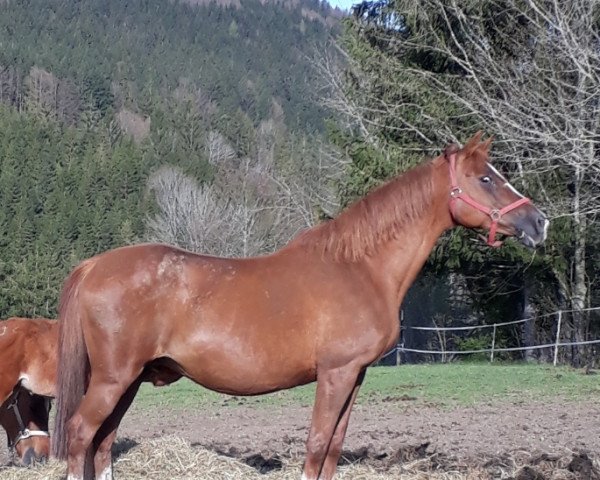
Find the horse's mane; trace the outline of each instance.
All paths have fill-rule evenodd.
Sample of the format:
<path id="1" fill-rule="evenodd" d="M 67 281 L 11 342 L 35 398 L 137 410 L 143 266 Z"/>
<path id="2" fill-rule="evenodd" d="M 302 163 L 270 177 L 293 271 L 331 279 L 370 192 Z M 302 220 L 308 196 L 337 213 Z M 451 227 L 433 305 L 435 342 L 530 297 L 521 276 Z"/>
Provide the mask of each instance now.
<path id="1" fill-rule="evenodd" d="M 380 244 L 397 237 L 402 228 L 420 216 L 431 203 L 433 190 L 432 162 L 426 162 L 396 177 L 377 188 L 345 209 L 338 217 L 320 224 L 300 234 L 292 243 L 299 244 L 321 250 L 324 255 L 331 256 L 336 260 L 354 262 L 377 251 Z"/>

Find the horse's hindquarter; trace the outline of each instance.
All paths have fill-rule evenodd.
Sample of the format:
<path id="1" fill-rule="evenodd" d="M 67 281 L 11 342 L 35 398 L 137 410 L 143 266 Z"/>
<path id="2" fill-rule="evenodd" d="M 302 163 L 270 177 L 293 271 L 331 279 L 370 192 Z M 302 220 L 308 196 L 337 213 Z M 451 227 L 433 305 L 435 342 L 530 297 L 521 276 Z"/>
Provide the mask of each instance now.
<path id="1" fill-rule="evenodd" d="M 13 320 L 7 320 L 0 323 L 0 365 L 3 365 L 0 369 L 0 405 L 9 397 L 17 383 L 20 375 L 24 359 L 23 344 L 23 339 L 19 333 L 18 323 Z"/>
<path id="2" fill-rule="evenodd" d="M 57 320 L 39 319 L 35 319 L 30 321 L 36 322 L 35 332 L 28 340 L 26 359 L 27 368 L 23 371 L 25 375 L 22 381 L 22 385 L 33 393 L 44 396 L 50 397 L 54 397 L 56 393 L 57 347 L 58 343 L 58 334 L 59 326 Z"/>
<path id="3" fill-rule="evenodd" d="M 0 403 L 5 401 L 19 381 L 28 390 L 36 394 L 46 396 L 54 396 L 56 380 L 56 351 L 58 328 L 57 322 L 45 319 L 12 318 L 0 323 L 0 376 Z"/>
<path id="4" fill-rule="evenodd" d="M 369 292 L 348 291 L 348 286 L 360 281 L 331 266 L 296 253 L 281 252 L 271 256 L 249 259 L 228 259 L 200 256 L 163 246 L 130 247 L 126 254 L 96 265 L 85 282 L 92 285 L 87 296 L 88 313 L 94 317 L 86 337 L 111 337 L 104 347 L 116 349 L 121 352 L 97 352 L 104 358 L 125 355 L 144 364 L 156 358 L 171 357 L 181 368 L 181 373 L 210 389 L 235 394 L 256 394 L 314 381 L 319 362 L 348 361 L 357 354 L 374 356 L 365 342 L 377 343 L 379 339 L 369 326 L 375 315 L 365 299 L 357 299 Z"/>

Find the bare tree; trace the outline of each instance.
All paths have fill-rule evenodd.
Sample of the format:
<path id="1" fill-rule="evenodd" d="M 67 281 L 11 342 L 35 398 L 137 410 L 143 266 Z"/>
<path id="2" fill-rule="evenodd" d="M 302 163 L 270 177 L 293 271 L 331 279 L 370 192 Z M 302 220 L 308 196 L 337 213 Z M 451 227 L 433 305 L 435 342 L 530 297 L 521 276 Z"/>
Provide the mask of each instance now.
<path id="1" fill-rule="evenodd" d="M 48 71 L 34 66 L 31 69 L 25 80 L 26 93 L 26 103 L 28 110 L 44 118 L 52 118 L 70 125 L 75 125 L 83 109 L 83 105 L 76 85 L 72 82 L 68 80 L 61 80 Z"/>
<path id="2" fill-rule="evenodd" d="M 211 185 L 200 184 L 174 167 L 163 166 L 150 178 L 148 186 L 155 196 L 158 212 L 147 221 L 148 239 L 179 245 L 193 251 L 225 256 L 247 257 L 269 252 L 286 243 L 300 231 L 315 224 L 320 218 L 319 212 L 334 212 L 338 207 L 332 180 L 341 169 L 332 167 L 339 161 L 339 154 L 331 149 L 320 148 L 312 166 L 303 165 L 304 171 L 296 166 L 284 172 L 277 169 L 273 157 L 275 137 L 268 123 L 259 130 L 260 158 L 237 158 L 233 149 L 219 132 L 210 132 L 205 143 L 210 161 L 216 168 L 215 179 Z"/>
<path id="3" fill-rule="evenodd" d="M 598 28 L 600 6 L 596 0 L 494 0 L 478 3 L 455 0 L 426 0 L 418 3 L 400 0 L 392 8 L 398 14 L 395 28 L 386 25 L 370 37 L 394 54 L 385 57 L 378 72 L 364 72 L 349 59 L 351 80 L 361 85 L 362 95 L 349 95 L 346 90 L 348 82 L 342 82 L 331 68 L 330 84 L 338 89 L 332 104 L 369 139 L 376 129 L 394 128 L 418 139 L 425 145 L 435 145 L 440 135 L 449 141 L 458 138 L 465 125 L 478 125 L 496 136 L 494 152 L 516 173 L 519 182 L 541 202 L 556 226 L 562 223 L 572 245 L 560 244 L 561 240 L 550 241 L 550 250 L 563 260 L 554 264 L 554 274 L 565 299 L 574 311 L 574 340 L 583 341 L 589 326 L 587 317 L 581 312 L 589 298 L 587 252 L 590 227 L 600 212 L 600 169 L 598 159 L 600 136 L 600 38 Z M 438 72 L 424 63 L 404 61 L 410 55 L 430 56 L 452 67 Z M 388 79 L 393 95 L 376 94 L 371 85 L 382 86 L 382 76 Z M 389 126 L 383 125 L 391 118 L 399 119 Z M 445 101 L 452 108 L 440 109 Z"/>
<path id="4" fill-rule="evenodd" d="M 56 117 L 58 94 L 58 79 L 52 73 L 37 67 L 32 67 L 25 81 L 27 92 L 27 105 L 29 110 L 43 117 Z"/>
<path id="5" fill-rule="evenodd" d="M 157 214 L 147 220 L 147 235 L 149 240 L 178 245 L 190 250 L 222 255 L 229 253 L 230 246 L 232 242 L 231 220 L 234 215 L 232 207 L 226 202 L 219 199 L 213 188 L 207 185 L 200 186 L 197 182 L 174 167 L 165 166 L 153 174 L 149 180 L 148 187 L 154 194 L 158 210 Z"/>
<path id="6" fill-rule="evenodd" d="M 216 166 L 225 163 L 230 162 L 236 158 L 236 154 L 234 149 L 227 141 L 223 135 L 216 131 L 210 131 L 206 143 L 206 152 L 209 163 Z"/>

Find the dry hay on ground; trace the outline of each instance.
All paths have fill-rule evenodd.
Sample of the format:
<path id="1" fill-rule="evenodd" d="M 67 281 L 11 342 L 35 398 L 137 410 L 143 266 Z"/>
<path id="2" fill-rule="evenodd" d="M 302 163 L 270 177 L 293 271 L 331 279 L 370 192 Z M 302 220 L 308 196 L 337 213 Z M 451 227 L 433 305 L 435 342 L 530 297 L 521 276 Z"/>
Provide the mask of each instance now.
<path id="1" fill-rule="evenodd" d="M 369 455 L 347 452 L 345 460 L 357 462 L 340 467 L 336 480 L 485 480 L 489 479 L 532 480 L 600 480 L 600 465 L 597 460 L 593 461 L 584 453 L 577 453 L 568 458 L 543 455 L 533 456 L 526 452 L 487 460 L 478 465 L 453 464 L 450 460 L 438 455 L 417 455 L 414 459 L 403 450 L 396 455 L 380 456 L 375 460 Z M 138 443 L 122 441 L 114 465 L 116 478 L 131 480 L 155 480 L 167 478 L 175 480 L 201 479 L 218 480 L 246 479 L 251 480 L 297 480 L 301 475 L 301 459 L 271 461 L 274 466 L 268 473 L 260 473 L 256 460 L 243 462 L 206 449 L 193 447 L 185 440 L 171 435 Z M 64 478 L 65 466 L 63 462 L 53 461 L 30 469 L 11 467 L 0 468 L 0 480 L 58 480 Z"/>

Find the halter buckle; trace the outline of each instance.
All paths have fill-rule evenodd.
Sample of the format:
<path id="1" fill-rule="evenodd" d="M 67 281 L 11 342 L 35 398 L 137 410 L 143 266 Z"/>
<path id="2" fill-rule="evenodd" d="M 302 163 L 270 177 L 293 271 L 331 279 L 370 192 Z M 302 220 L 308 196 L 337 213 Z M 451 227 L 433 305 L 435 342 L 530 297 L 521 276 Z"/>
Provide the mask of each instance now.
<path id="1" fill-rule="evenodd" d="M 450 196 L 453 198 L 457 198 L 459 195 L 463 193 L 462 189 L 460 187 L 456 186 L 457 187 L 453 187 L 450 192 Z"/>
<path id="2" fill-rule="evenodd" d="M 502 216 L 499 210 L 495 209 L 491 211 L 490 211 L 489 215 L 492 220 L 492 221 L 496 221 L 500 220 L 501 216 Z"/>

